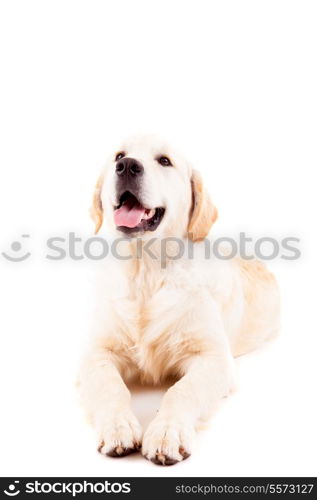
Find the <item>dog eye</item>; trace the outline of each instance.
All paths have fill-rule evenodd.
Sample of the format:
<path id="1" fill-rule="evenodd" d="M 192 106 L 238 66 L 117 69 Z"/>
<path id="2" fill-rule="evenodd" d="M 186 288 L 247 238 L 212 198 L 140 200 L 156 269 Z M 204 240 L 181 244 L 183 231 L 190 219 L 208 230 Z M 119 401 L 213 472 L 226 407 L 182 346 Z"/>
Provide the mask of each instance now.
<path id="1" fill-rule="evenodd" d="M 160 156 L 162 157 L 157 158 L 157 160 L 161 165 L 166 167 L 168 166 L 172 166 L 172 164 L 169 158 L 165 156 Z"/>
<path id="2" fill-rule="evenodd" d="M 121 159 L 125 156 L 125 153 L 124 152 L 121 152 L 117 153 L 117 154 L 115 158 L 115 161 L 119 161 Z"/>

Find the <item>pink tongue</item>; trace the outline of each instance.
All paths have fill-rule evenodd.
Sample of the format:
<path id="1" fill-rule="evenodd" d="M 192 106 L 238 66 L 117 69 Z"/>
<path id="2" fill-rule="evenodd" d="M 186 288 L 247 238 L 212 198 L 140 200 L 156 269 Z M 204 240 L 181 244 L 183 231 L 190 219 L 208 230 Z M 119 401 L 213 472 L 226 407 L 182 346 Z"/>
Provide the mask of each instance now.
<path id="1" fill-rule="evenodd" d="M 124 226 L 129 228 L 133 228 L 137 226 L 140 222 L 145 212 L 145 208 L 141 205 L 137 203 L 132 204 L 128 201 L 118 209 L 114 211 L 114 219 L 116 226 Z"/>

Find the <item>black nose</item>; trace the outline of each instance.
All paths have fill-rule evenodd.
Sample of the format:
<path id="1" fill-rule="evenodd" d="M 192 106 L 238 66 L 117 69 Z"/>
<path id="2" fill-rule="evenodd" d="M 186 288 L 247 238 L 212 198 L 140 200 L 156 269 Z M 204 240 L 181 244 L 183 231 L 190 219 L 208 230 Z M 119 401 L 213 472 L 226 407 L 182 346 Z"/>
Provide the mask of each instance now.
<path id="1" fill-rule="evenodd" d="M 117 175 L 121 176 L 125 175 L 132 176 L 142 175 L 144 171 L 144 168 L 141 163 L 136 160 L 132 158 L 127 158 L 127 157 L 117 162 L 116 169 L 116 171 Z"/>

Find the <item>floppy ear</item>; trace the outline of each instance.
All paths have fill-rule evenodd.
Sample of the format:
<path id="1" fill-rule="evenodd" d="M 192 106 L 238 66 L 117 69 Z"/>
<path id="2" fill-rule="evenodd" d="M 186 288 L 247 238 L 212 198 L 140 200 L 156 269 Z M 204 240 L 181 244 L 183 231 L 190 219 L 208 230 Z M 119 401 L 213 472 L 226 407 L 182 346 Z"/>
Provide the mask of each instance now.
<path id="1" fill-rule="evenodd" d="M 208 234 L 211 227 L 216 220 L 218 215 L 217 211 L 205 189 L 200 174 L 194 170 L 191 177 L 192 195 L 192 207 L 189 220 L 188 229 L 188 237 L 193 241 L 203 240 Z"/>
<path id="2" fill-rule="evenodd" d="M 97 182 L 93 196 L 93 200 L 92 205 L 90 210 L 90 214 L 95 223 L 95 234 L 97 234 L 102 224 L 103 220 L 103 210 L 101 198 L 101 193 L 103 182 L 103 175 L 100 175 Z"/>

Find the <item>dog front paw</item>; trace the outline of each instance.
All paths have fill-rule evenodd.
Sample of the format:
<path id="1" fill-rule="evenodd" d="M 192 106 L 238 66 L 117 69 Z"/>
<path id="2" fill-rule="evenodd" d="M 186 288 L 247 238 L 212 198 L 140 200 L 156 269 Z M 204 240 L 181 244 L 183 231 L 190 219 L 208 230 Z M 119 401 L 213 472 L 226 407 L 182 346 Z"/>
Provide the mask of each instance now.
<path id="1" fill-rule="evenodd" d="M 195 429 L 190 425 L 172 418 L 165 418 L 158 416 L 151 423 L 145 433 L 143 438 L 142 451 L 143 456 L 157 465 L 173 465 L 184 460 L 190 456 L 195 438 Z"/>
<path id="2" fill-rule="evenodd" d="M 142 431 L 140 424 L 132 412 L 126 412 L 110 417 L 104 417 L 102 421 L 102 425 L 99 425 L 99 441 L 98 450 L 101 454 L 113 457 L 122 457 L 139 451 L 141 447 Z"/>

